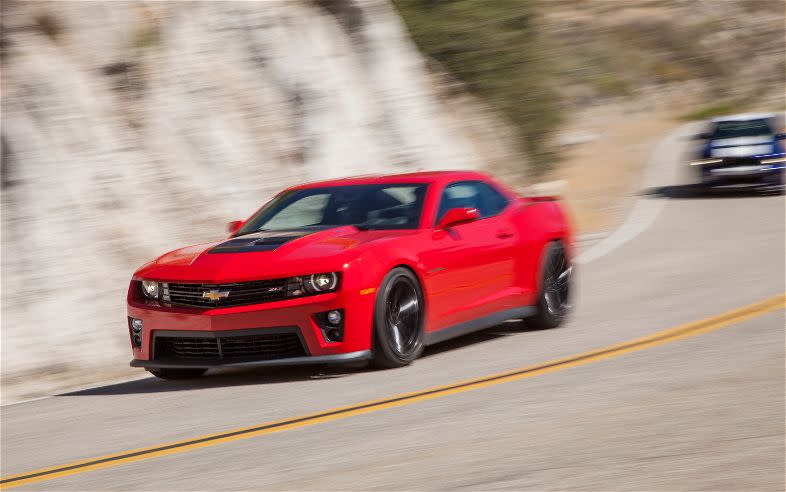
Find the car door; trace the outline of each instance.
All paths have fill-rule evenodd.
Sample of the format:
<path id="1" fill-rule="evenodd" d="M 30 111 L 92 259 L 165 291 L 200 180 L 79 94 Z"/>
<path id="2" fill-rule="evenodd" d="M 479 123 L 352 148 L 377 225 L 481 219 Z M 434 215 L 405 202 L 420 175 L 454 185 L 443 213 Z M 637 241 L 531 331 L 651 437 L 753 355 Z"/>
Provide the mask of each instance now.
<path id="1" fill-rule="evenodd" d="M 428 299 L 429 331 L 448 327 L 513 307 L 514 275 L 513 252 L 516 241 L 516 230 L 510 226 L 506 211 L 508 199 L 483 181 L 459 181 L 446 186 L 442 192 L 434 224 L 438 223 L 447 211 L 453 208 L 476 208 L 481 216 L 478 220 L 452 226 L 444 230 L 434 230 L 432 236 L 432 248 L 423 258 L 426 268 Z"/>

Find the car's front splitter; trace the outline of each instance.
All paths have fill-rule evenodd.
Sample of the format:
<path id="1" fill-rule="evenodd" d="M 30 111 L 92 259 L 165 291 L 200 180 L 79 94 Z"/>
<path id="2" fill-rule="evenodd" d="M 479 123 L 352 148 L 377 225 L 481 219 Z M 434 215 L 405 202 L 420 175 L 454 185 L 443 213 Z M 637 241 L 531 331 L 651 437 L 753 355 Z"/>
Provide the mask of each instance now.
<path id="1" fill-rule="evenodd" d="M 149 369 L 168 368 L 205 368 L 238 367 L 279 366 L 287 366 L 317 364 L 337 364 L 357 362 L 371 359 L 373 353 L 369 350 L 363 350 L 354 352 L 328 355 L 295 357 L 269 360 L 231 361 L 223 360 L 209 361 L 189 361 L 177 360 L 173 361 L 161 360 L 151 360 L 133 359 L 129 366 Z"/>

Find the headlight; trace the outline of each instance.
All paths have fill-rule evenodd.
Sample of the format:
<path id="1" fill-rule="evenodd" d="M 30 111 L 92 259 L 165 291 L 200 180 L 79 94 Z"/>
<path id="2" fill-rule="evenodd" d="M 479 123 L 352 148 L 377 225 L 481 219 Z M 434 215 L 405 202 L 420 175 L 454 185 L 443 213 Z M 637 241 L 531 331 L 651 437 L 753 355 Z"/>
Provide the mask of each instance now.
<path id="1" fill-rule="evenodd" d="M 786 163 L 786 156 L 783 156 L 775 158 L 764 159 L 760 160 L 761 164 L 779 164 Z"/>
<path id="2" fill-rule="evenodd" d="M 142 287 L 142 291 L 145 296 L 150 299 L 157 299 L 159 294 L 159 286 L 158 282 L 143 280 L 141 283 Z"/>
<path id="3" fill-rule="evenodd" d="M 338 288 L 339 275 L 335 272 L 330 272 L 289 278 L 287 282 L 287 297 L 295 297 L 307 295 L 319 294 L 334 291 Z"/>
<path id="4" fill-rule="evenodd" d="M 691 166 L 704 165 L 715 164 L 723 162 L 723 159 L 704 159 L 700 160 L 692 161 L 690 163 Z"/>
<path id="5" fill-rule="evenodd" d="M 312 275 L 306 278 L 305 286 L 308 291 L 315 292 L 328 292 L 335 289 L 337 282 L 337 274 L 332 272 L 330 273 L 324 273 Z"/>

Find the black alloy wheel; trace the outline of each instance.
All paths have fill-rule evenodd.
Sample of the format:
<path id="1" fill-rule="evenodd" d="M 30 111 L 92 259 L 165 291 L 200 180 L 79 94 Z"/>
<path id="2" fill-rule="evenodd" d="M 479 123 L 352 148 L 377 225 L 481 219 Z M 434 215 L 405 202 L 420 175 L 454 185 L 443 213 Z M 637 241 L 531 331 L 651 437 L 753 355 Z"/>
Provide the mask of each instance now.
<path id="1" fill-rule="evenodd" d="M 572 265 L 569 265 L 564 253 L 564 249 L 561 245 L 555 249 L 550 259 L 547 268 L 547 272 L 544 279 L 544 296 L 546 303 L 546 307 L 549 313 L 556 316 L 561 316 L 569 310 L 570 306 L 569 302 L 570 282 L 572 271 Z"/>
<path id="2" fill-rule="evenodd" d="M 573 271 L 573 265 L 568 261 L 563 243 L 556 241 L 547 245 L 541 269 L 540 290 L 536 307 L 536 312 L 534 316 L 526 320 L 527 324 L 536 329 L 545 329 L 557 327 L 564 321 L 571 309 L 570 299 Z"/>
<path id="3" fill-rule="evenodd" d="M 409 269 L 398 267 L 387 274 L 378 292 L 375 309 L 374 352 L 375 365 L 386 368 L 397 367 L 409 364 L 419 356 L 423 349 L 423 295 L 418 280 Z"/>

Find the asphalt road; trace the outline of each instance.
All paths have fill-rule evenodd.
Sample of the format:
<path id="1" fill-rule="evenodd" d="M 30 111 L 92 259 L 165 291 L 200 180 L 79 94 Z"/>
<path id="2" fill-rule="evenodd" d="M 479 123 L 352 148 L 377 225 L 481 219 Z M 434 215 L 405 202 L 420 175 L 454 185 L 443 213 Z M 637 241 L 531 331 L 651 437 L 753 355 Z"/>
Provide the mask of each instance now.
<path id="1" fill-rule="evenodd" d="M 152 456 L 21 485 L 19 490 L 241 490 L 581 489 L 592 490 L 784 490 L 784 310 L 776 309 L 713 325 L 695 336 L 675 339 L 520 378 L 330 420 L 160 456 Z M 743 195 L 697 196 L 685 185 L 679 169 L 688 129 L 682 129 L 655 148 L 643 191 L 630 219 L 612 236 L 586 248 L 578 273 L 577 310 L 568 325 L 551 331 L 523 331 L 513 322 L 432 348 L 412 367 L 388 371 L 357 371 L 305 368 L 221 372 L 195 382 L 164 382 L 151 378 L 4 407 L 2 411 L 2 477 L 67 463 L 279 420 L 510 370 L 609 346 L 706 318 L 784 293 L 784 197 Z"/>

